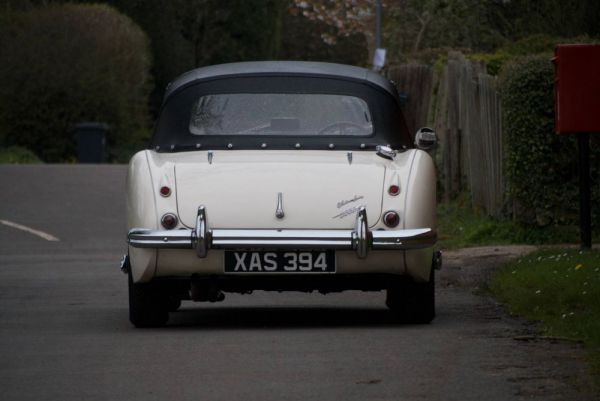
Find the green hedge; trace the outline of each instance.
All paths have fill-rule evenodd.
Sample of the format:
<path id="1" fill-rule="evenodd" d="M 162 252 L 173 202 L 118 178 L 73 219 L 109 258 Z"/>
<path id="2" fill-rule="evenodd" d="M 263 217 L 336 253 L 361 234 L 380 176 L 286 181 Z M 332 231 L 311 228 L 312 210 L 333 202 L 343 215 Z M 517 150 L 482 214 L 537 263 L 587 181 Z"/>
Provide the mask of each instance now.
<path id="1" fill-rule="evenodd" d="M 37 164 L 42 162 L 33 152 L 28 149 L 22 147 L 16 146 L 13 146 L 5 148 L 0 148 L 0 164 Z"/>
<path id="2" fill-rule="evenodd" d="M 62 162 L 75 160 L 75 147 L 72 126 L 80 122 L 93 121 L 108 123 L 111 127 L 108 137 L 110 159 L 123 161 L 136 149 L 146 144 L 149 133 L 149 120 L 147 105 L 150 86 L 149 72 L 151 60 L 148 39 L 144 33 L 132 20 L 107 5 L 52 4 L 22 12 L 0 11 L 0 112 L 0 146 L 21 146 L 32 150 L 46 162 Z"/>
<path id="3" fill-rule="evenodd" d="M 505 153 L 509 193 L 513 201 L 513 213 L 517 221 L 540 226 L 578 224 L 579 218 L 578 153 L 576 137 L 572 135 L 556 135 L 554 131 L 554 71 L 551 61 L 552 53 L 520 58 L 508 64 L 503 68 L 500 81 L 503 106 L 503 126 L 505 141 Z M 594 225 L 598 227 L 600 213 L 600 136 L 592 136 L 592 204 Z"/>

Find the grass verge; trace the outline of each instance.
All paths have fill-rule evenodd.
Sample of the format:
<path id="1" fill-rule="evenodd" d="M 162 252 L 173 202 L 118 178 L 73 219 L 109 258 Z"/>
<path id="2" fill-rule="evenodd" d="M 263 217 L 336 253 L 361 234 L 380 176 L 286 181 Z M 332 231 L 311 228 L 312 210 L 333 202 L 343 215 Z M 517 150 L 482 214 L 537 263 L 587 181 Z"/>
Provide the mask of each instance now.
<path id="1" fill-rule="evenodd" d="M 465 194 L 458 199 L 450 203 L 442 203 L 438 205 L 438 246 L 442 249 L 455 249 L 473 246 L 517 244 L 529 244 L 536 245 L 570 243 L 576 244 L 580 242 L 578 226 L 555 226 L 539 227 L 525 226 L 508 219 L 495 219 L 484 215 L 472 207 L 467 195 Z M 600 232 L 596 231 L 594 235 L 594 241 L 600 240 Z"/>
<path id="2" fill-rule="evenodd" d="M 499 300 L 507 305 L 511 313 L 540 323 L 545 334 L 551 336 L 563 337 L 584 342 L 587 349 L 596 384 L 600 386 L 600 250 L 582 251 L 574 249 L 546 249 L 531 254 L 507 265 L 495 274 L 490 284 L 490 290 Z"/>

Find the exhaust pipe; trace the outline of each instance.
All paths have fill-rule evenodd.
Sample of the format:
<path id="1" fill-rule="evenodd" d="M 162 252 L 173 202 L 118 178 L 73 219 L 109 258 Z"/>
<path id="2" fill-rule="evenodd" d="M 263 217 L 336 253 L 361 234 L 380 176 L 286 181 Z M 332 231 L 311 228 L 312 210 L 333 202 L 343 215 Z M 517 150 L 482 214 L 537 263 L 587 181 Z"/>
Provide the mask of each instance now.
<path id="1" fill-rule="evenodd" d="M 190 289 L 190 297 L 193 301 L 198 302 L 211 302 L 211 303 L 224 301 L 226 295 L 218 289 L 217 280 L 213 278 L 214 279 L 192 279 Z"/>

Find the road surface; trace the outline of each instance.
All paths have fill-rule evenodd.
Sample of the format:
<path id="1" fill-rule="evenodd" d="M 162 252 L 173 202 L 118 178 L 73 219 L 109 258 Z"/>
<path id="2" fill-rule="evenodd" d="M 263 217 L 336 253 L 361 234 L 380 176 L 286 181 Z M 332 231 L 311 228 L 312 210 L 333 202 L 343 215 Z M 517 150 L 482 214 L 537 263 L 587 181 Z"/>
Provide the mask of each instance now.
<path id="1" fill-rule="evenodd" d="M 229 295 L 223 304 L 184 303 L 181 311 L 172 314 L 168 327 L 157 329 L 134 329 L 128 321 L 126 278 L 118 269 L 118 262 L 125 249 L 125 166 L 63 165 L 33 166 L 4 166 L 0 166 L 0 399 L 5 400 L 248 400 L 517 400 L 526 399 L 557 400 L 594 399 L 589 392 L 589 378 L 582 362 L 582 351 L 579 345 L 541 341 L 520 341 L 522 335 L 535 333 L 535 327 L 507 316 L 496 302 L 475 293 L 490 269 L 529 248 L 490 248 L 473 252 L 447 254 L 437 290 L 438 316 L 431 325 L 403 325 L 394 323 L 384 305 L 384 293 L 349 292 L 336 295 L 257 292 L 250 296 Z"/>

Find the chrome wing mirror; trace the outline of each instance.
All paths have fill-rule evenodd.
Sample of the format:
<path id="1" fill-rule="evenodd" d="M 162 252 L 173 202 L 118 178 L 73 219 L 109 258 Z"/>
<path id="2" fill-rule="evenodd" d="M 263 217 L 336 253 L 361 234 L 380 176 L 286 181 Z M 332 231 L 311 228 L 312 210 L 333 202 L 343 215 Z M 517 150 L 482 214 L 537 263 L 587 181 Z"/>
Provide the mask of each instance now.
<path id="1" fill-rule="evenodd" d="M 434 130 L 427 127 L 423 127 L 418 130 L 415 136 L 415 143 L 416 147 L 422 150 L 428 151 L 432 149 L 436 146 L 437 142 L 437 136 Z"/>

